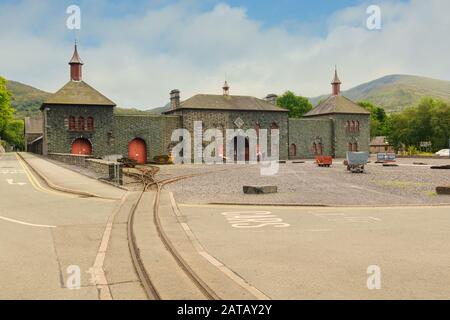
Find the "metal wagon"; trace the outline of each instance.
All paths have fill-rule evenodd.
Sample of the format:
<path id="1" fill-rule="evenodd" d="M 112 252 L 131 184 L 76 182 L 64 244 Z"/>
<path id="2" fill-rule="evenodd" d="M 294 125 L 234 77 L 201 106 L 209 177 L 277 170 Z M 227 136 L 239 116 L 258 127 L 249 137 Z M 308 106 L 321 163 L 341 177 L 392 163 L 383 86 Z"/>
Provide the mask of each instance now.
<path id="1" fill-rule="evenodd" d="M 346 161 L 347 166 L 347 170 L 353 173 L 363 173 L 365 169 L 364 170 L 365 166 L 368 162 L 369 157 L 369 153 L 367 152 L 347 152 Z"/>

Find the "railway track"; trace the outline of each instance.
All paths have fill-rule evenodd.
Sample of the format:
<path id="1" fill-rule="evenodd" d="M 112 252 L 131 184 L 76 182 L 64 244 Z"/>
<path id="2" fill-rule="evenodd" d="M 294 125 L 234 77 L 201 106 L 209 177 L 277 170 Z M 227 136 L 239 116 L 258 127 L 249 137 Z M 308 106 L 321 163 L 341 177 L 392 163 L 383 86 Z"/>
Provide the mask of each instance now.
<path id="1" fill-rule="evenodd" d="M 148 169 L 140 169 L 140 173 L 128 173 L 128 175 L 138 180 L 142 185 L 142 190 L 137 200 L 131 209 L 128 221 L 128 232 L 129 246 L 134 266 L 147 296 L 151 300 L 161 300 L 161 296 L 158 290 L 152 282 L 150 277 L 146 271 L 140 256 L 139 249 L 137 246 L 134 231 L 134 219 L 135 213 L 141 201 L 144 194 L 152 187 L 156 187 L 156 192 L 153 207 L 153 221 L 159 237 L 167 250 L 180 268 L 192 282 L 195 287 L 203 294 L 206 299 L 211 300 L 219 300 L 220 298 L 192 269 L 176 249 L 164 231 L 160 220 L 159 211 L 160 196 L 163 187 L 168 184 L 199 175 L 200 174 L 194 174 L 182 176 L 161 180 L 157 180 L 155 176 L 158 171 L 156 167 Z"/>

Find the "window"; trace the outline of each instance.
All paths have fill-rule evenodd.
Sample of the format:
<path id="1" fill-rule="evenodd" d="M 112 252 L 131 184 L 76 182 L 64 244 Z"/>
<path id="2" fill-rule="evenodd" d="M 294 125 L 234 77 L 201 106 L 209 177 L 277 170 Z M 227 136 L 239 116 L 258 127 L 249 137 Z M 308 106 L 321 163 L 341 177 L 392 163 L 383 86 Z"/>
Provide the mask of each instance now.
<path id="1" fill-rule="evenodd" d="M 93 131 L 94 129 L 94 121 L 93 117 L 88 117 L 86 123 L 86 130 L 89 131 Z"/>
<path id="2" fill-rule="evenodd" d="M 359 132 L 360 130 L 360 122 L 358 121 L 356 121 L 356 132 Z"/>
<path id="3" fill-rule="evenodd" d="M 271 129 L 279 129 L 279 125 L 278 127 L 277 123 L 273 122 L 271 125 Z"/>
<path id="4" fill-rule="evenodd" d="M 290 157 L 296 157 L 297 153 L 296 146 L 295 144 L 291 144 L 290 146 L 289 153 Z"/>
<path id="5" fill-rule="evenodd" d="M 79 117 L 78 119 L 77 128 L 78 131 L 84 131 L 85 129 L 85 121 L 83 117 Z"/>
<path id="6" fill-rule="evenodd" d="M 69 131 L 75 131 L 76 129 L 76 122 L 75 117 L 71 116 L 69 118 Z"/>
<path id="7" fill-rule="evenodd" d="M 348 151 L 353 151 L 353 144 L 350 142 L 348 145 Z"/>
<path id="8" fill-rule="evenodd" d="M 350 132 L 351 128 L 351 124 L 349 120 L 346 122 L 346 132 Z"/>

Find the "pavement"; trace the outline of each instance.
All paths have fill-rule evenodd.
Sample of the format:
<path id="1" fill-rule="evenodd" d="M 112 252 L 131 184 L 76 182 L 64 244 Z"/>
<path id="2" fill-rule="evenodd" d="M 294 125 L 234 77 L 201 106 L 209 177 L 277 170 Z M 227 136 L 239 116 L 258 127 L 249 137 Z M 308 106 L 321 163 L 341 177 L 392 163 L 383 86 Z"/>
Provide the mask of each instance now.
<path id="1" fill-rule="evenodd" d="M 36 155 L 29 153 L 20 153 L 21 157 L 49 184 L 53 187 L 62 191 L 74 192 L 82 195 L 119 200 L 124 196 L 125 191 L 115 187 L 106 184 L 92 178 L 88 178 L 84 175 L 65 168 Z"/>
<path id="2" fill-rule="evenodd" d="M 128 244 L 121 242 L 123 238 L 115 219 L 129 202 L 123 201 L 73 195 L 51 189 L 12 153 L 0 155 L 0 251 L 2 255 L 0 262 L 0 299 L 120 299 L 126 297 L 143 297 L 142 289 L 130 280 L 129 274 L 124 274 L 121 282 L 112 276 L 120 272 L 110 264 L 113 251 L 116 256 L 121 251 L 122 265 L 129 260 Z M 112 191 L 110 186 L 82 176 L 76 178 L 76 183 L 67 186 L 95 190 L 98 194 L 120 196 L 123 190 Z M 47 174 L 59 182 L 63 182 L 74 177 L 73 173 L 64 170 L 57 166 L 46 166 L 44 162 L 28 157 L 36 167 L 45 168 L 51 167 L 55 172 Z M 113 226 L 109 237 L 108 226 Z M 132 267 L 127 273 L 133 272 Z M 92 276 L 94 270 L 96 277 Z"/>
<path id="3" fill-rule="evenodd" d="M 271 299 L 450 299 L 450 206 L 445 207 L 325 208 L 205 205 L 178 204 L 180 211 L 191 231 L 209 254 Z M 379 269 L 381 288 L 369 290 L 367 283 L 374 266 Z"/>

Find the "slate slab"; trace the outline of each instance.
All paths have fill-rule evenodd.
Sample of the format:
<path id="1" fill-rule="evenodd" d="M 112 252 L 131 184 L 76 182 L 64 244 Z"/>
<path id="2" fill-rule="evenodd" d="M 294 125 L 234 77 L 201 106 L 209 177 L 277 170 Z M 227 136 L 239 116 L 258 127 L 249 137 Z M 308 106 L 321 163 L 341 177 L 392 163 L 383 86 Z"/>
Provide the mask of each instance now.
<path id="1" fill-rule="evenodd" d="M 272 186 L 267 185 L 263 186 L 243 186 L 243 192 L 246 194 L 268 194 L 277 193 L 277 186 Z"/>

